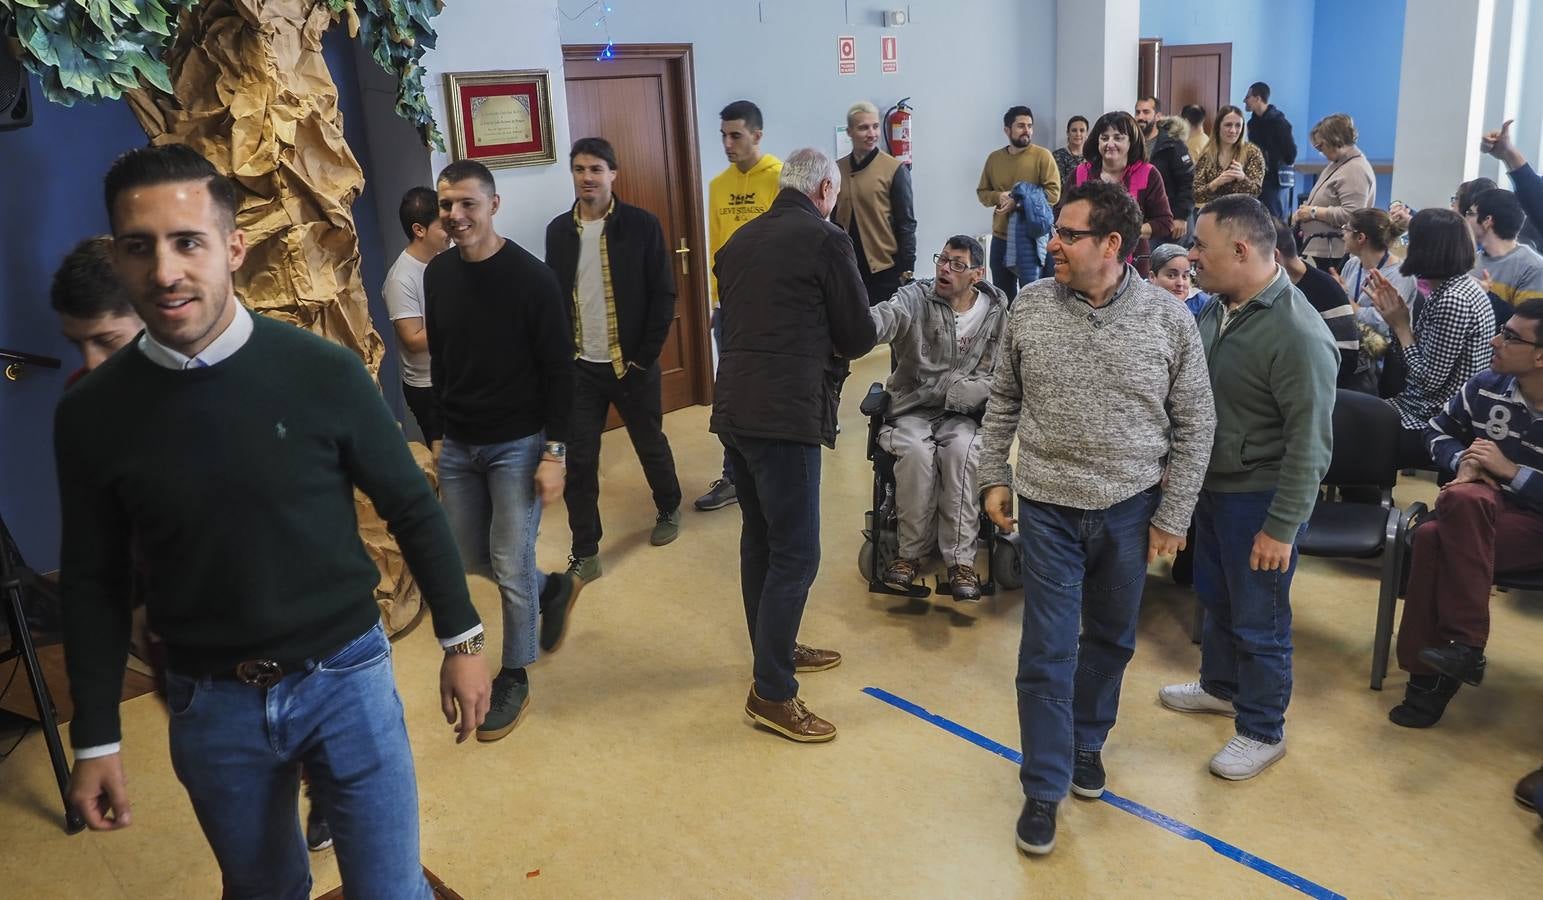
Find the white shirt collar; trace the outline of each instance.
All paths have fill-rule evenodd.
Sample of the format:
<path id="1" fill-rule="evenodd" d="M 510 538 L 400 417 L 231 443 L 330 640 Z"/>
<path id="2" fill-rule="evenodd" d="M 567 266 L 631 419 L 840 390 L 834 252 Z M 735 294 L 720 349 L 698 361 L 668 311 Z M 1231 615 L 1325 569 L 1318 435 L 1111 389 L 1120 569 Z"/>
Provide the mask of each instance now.
<path id="1" fill-rule="evenodd" d="M 189 357 L 154 340 L 147 330 L 140 339 L 137 347 L 152 362 L 165 368 L 176 370 L 213 366 L 229 358 L 242 348 L 253 333 L 254 327 L 251 315 L 234 295 L 230 301 L 235 303 L 236 311 L 233 320 L 220 335 L 195 357 Z"/>

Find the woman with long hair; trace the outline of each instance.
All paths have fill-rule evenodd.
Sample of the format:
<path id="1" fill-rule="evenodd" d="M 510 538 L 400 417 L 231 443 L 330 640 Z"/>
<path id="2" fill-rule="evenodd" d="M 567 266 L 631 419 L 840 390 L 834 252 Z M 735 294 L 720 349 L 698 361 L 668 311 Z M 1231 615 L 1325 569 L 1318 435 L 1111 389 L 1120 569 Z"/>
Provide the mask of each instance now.
<path id="1" fill-rule="evenodd" d="M 1122 185 L 1135 200 L 1143 215 L 1141 236 L 1134 250 L 1132 261 L 1144 279 L 1149 275 L 1148 257 L 1152 240 L 1165 241 L 1173 235 L 1173 216 L 1161 174 L 1145 159 L 1146 148 L 1139 128 L 1131 114 L 1115 110 L 1101 116 L 1090 131 L 1091 139 L 1084 146 L 1084 161 L 1075 170 L 1074 183 L 1079 185 L 1094 178 Z"/>
<path id="2" fill-rule="evenodd" d="M 1259 195 L 1265 175 L 1265 161 L 1262 151 L 1246 139 L 1243 111 L 1235 105 L 1225 105 L 1218 110 L 1213 126 L 1211 139 L 1197 160 L 1194 178 L 1194 192 L 1197 209 L 1219 197 L 1232 194 Z"/>

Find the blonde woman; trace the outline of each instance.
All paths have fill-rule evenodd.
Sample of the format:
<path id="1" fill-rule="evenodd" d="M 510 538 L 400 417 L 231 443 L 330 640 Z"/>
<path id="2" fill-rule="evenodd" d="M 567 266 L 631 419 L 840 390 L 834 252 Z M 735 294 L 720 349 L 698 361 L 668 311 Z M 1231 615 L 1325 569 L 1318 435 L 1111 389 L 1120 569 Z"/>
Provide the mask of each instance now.
<path id="1" fill-rule="evenodd" d="M 1194 199 L 1198 209 L 1222 195 L 1243 194 L 1257 197 L 1263 184 L 1266 163 L 1262 151 L 1246 139 L 1243 112 L 1237 106 L 1227 105 L 1219 109 L 1212 130 L 1212 138 L 1197 160 L 1194 178 Z"/>
<path id="2" fill-rule="evenodd" d="M 1373 169 L 1356 144 L 1358 133 L 1350 116 L 1336 112 L 1319 121 L 1310 132 L 1310 142 L 1330 162 L 1317 180 L 1304 205 L 1293 214 L 1291 223 L 1301 230 L 1306 239 L 1304 252 L 1320 270 L 1343 269 L 1347 252 L 1341 228 L 1350 222 L 1351 214 L 1358 210 L 1376 205 L 1376 184 Z"/>

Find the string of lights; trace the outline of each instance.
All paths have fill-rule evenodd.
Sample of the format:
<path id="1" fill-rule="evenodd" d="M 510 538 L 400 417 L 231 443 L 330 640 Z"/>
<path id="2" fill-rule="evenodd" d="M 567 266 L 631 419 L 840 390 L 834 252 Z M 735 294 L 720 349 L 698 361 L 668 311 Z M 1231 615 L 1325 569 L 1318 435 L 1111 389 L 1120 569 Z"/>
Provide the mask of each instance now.
<path id="1" fill-rule="evenodd" d="M 604 30 L 606 41 L 601 51 L 596 57 L 597 62 L 615 59 L 614 44 L 609 31 L 608 17 L 614 11 L 608 0 L 596 0 L 573 15 L 569 15 L 559 7 L 559 11 L 570 21 L 580 19 L 592 10 L 599 10 L 593 23 L 593 27 Z"/>

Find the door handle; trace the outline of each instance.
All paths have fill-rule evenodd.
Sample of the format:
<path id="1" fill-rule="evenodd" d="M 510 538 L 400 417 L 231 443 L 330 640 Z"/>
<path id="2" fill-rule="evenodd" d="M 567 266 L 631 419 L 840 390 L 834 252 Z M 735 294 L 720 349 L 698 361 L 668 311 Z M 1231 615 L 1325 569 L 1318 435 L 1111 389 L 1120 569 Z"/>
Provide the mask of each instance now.
<path id="1" fill-rule="evenodd" d="M 682 275 L 689 275 L 689 254 L 691 250 L 687 245 L 686 239 L 682 237 L 679 242 L 679 246 L 674 252 L 680 258 L 681 270 Z"/>

